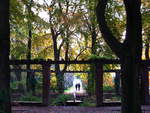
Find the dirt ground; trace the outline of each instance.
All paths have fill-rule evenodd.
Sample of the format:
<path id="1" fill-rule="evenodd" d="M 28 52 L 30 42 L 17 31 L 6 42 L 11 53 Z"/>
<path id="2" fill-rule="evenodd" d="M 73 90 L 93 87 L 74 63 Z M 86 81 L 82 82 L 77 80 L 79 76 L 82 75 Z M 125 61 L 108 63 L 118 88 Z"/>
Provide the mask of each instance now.
<path id="1" fill-rule="evenodd" d="M 120 113 L 120 107 L 84 107 L 68 106 L 55 106 L 41 107 L 31 106 L 33 107 L 22 106 L 14 107 L 13 105 L 12 109 L 13 113 Z M 150 106 L 142 106 L 142 107 L 143 112 L 141 113 L 150 113 Z"/>

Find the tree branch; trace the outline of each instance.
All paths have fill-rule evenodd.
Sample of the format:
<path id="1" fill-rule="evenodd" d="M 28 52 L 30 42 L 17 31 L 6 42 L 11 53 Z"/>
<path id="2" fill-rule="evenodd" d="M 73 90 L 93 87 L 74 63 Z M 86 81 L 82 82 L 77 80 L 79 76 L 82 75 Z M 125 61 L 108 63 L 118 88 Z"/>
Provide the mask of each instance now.
<path id="1" fill-rule="evenodd" d="M 135 46 L 137 45 L 133 44 L 133 42 L 137 44 L 141 43 L 142 39 L 143 38 L 138 38 L 142 36 L 141 32 L 142 30 L 141 19 L 140 4 L 140 0 L 124 0 L 125 7 L 126 11 L 126 21 L 127 19 L 126 24 L 127 25 L 126 28 L 127 26 L 126 31 L 126 37 L 124 41 L 124 44 L 127 44 L 127 46 L 130 45 Z M 138 43 L 135 42 L 137 41 Z M 140 44 L 139 46 L 141 46 Z M 131 37 L 133 38 L 130 38 Z"/>
<path id="2" fill-rule="evenodd" d="M 81 52 L 76 56 L 75 61 L 76 61 L 81 54 L 87 49 L 91 47 L 87 47 L 85 48 L 79 51 Z"/>
<path id="3" fill-rule="evenodd" d="M 106 20 L 105 19 L 105 11 L 107 3 L 107 0 L 99 0 L 99 2 L 96 8 L 96 12 L 97 20 L 99 24 L 99 27 L 103 37 L 106 42 L 115 53 L 118 57 L 120 57 L 122 53 L 122 44 L 117 40 L 115 36 L 114 37 L 110 29 L 107 24 Z"/>
<path id="4" fill-rule="evenodd" d="M 60 45 L 58 50 L 60 51 L 63 45 L 64 45 L 65 39 L 63 39 Z"/>

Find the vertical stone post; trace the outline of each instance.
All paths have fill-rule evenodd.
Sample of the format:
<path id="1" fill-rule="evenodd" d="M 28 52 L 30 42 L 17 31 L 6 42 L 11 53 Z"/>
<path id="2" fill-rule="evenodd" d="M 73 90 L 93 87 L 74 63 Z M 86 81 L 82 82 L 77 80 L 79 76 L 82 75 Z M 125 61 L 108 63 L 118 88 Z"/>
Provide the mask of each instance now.
<path id="1" fill-rule="evenodd" d="M 95 69 L 95 75 L 96 73 L 95 77 L 96 87 L 94 88 L 96 88 L 95 92 L 96 90 L 96 105 L 97 107 L 102 106 L 103 102 L 103 64 L 100 64 L 96 63 L 95 66 L 96 66 Z"/>
<path id="2" fill-rule="evenodd" d="M 49 102 L 49 97 L 50 83 L 50 64 L 46 63 L 44 63 L 43 65 L 42 63 L 43 73 L 42 71 L 43 75 L 43 99 L 42 97 L 43 101 L 43 105 L 48 106 Z"/>
<path id="3" fill-rule="evenodd" d="M 141 71 L 142 69 L 141 74 L 141 98 L 142 104 L 148 104 L 149 102 L 149 80 L 148 67 L 146 65 L 142 65 L 142 67 Z"/>
<path id="4" fill-rule="evenodd" d="M 120 87 L 121 89 L 120 84 L 121 76 L 120 71 L 116 71 L 115 74 L 115 80 L 114 78 L 115 86 L 115 91 L 117 96 L 120 96 L 120 90 L 121 92 Z"/>

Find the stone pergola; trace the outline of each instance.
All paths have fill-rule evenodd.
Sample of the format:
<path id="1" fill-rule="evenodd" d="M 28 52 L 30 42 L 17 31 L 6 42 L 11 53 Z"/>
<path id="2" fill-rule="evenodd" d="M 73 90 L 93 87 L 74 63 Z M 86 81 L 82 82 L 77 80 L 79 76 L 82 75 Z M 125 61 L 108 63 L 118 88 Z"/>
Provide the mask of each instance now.
<path id="1" fill-rule="evenodd" d="M 119 70 L 103 70 L 103 65 L 106 64 L 120 64 L 120 61 L 118 60 L 99 59 L 94 60 L 89 60 L 83 61 L 85 60 L 79 61 L 61 61 L 43 60 L 10 60 L 10 65 L 20 65 L 35 64 L 42 65 L 42 70 L 33 70 L 31 71 L 37 72 L 42 72 L 43 76 L 42 99 L 42 103 L 23 103 L 23 102 L 19 104 L 25 105 L 24 104 L 32 105 L 30 104 L 37 105 L 42 105 L 47 106 L 49 103 L 49 98 L 50 80 L 51 72 L 55 72 L 50 70 L 50 66 L 53 64 L 95 64 L 96 68 L 95 69 L 95 76 L 96 88 L 95 92 L 96 96 L 96 106 L 111 105 L 120 105 L 120 103 L 103 103 L 103 73 L 106 72 L 113 72 L 117 73 L 121 71 Z M 143 60 L 142 62 L 141 60 L 142 68 L 141 76 L 146 73 L 145 70 L 148 71 L 150 71 L 150 60 Z M 144 85 L 141 85 L 141 92 L 145 91 L 145 93 L 141 93 L 143 97 L 147 95 L 149 95 L 146 88 L 144 88 L 149 86 L 149 85 L 146 81 Z M 76 73 L 84 73 L 81 71 L 67 71 L 65 72 Z M 22 71 L 26 72 L 32 70 L 21 69 L 23 70 L 19 70 L 17 71 Z M 143 79 L 142 78 L 144 77 L 140 77 L 142 82 Z M 10 70 L 12 71 L 16 70 L 14 69 Z M 90 72 L 85 72 L 88 73 Z M 143 104 L 145 104 L 144 102 Z"/>

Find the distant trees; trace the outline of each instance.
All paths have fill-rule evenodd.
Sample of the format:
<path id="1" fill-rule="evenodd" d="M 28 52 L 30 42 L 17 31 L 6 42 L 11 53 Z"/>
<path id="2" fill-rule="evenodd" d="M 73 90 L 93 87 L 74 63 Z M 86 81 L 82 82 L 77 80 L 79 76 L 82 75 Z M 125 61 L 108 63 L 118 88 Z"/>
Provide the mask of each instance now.
<path id="1" fill-rule="evenodd" d="M 83 8 L 81 7 L 82 3 L 85 3 L 82 1 L 77 1 L 63 0 L 61 1 L 52 1 L 49 5 L 49 3 L 45 1 L 44 3 L 45 3 L 48 10 L 49 20 L 49 27 L 51 35 L 50 34 L 50 39 L 52 39 L 53 55 L 54 55 L 53 59 L 56 61 L 61 60 L 73 60 L 73 59 L 77 60 L 84 52 L 87 48 L 82 45 L 85 43 L 80 41 L 82 40 L 79 40 L 83 38 L 78 36 L 80 35 L 81 36 L 82 34 L 81 27 L 83 24 L 81 19 L 83 15 Z M 68 65 L 66 63 L 64 66 L 57 64 L 55 64 L 55 68 L 57 81 L 57 88 L 60 93 L 63 93 L 64 89 L 64 73 L 67 69 Z M 82 24 L 77 24 L 80 23 Z M 82 43 L 81 45 L 80 42 Z M 79 46 L 76 45 L 78 44 Z"/>
<path id="2" fill-rule="evenodd" d="M 9 53 L 10 45 L 10 41 L 9 34 L 10 36 L 9 25 L 9 0 L 1 0 L 0 3 L 0 15 L 1 13 L 0 20 L 0 113 L 11 113 L 11 109 L 10 94 L 10 83 L 9 85 L 10 79 L 9 62 Z"/>
<path id="3" fill-rule="evenodd" d="M 124 113 L 141 113 L 140 103 L 139 90 L 139 76 L 140 64 L 142 52 L 142 27 L 141 14 L 140 10 L 141 2 L 138 0 L 124 0 L 125 9 L 126 15 L 126 34 L 125 38 L 123 42 L 119 42 L 117 39 L 117 38 L 112 32 L 108 26 L 109 23 L 107 23 L 106 18 L 106 9 L 108 1 L 109 0 L 99 0 L 99 2 L 96 9 L 97 18 L 102 35 L 104 39 L 116 55 L 120 58 L 121 62 L 121 70 L 122 76 L 121 74 L 122 92 L 122 108 L 121 112 Z"/>

